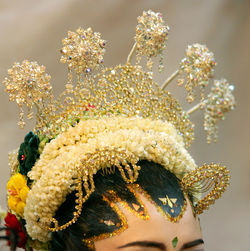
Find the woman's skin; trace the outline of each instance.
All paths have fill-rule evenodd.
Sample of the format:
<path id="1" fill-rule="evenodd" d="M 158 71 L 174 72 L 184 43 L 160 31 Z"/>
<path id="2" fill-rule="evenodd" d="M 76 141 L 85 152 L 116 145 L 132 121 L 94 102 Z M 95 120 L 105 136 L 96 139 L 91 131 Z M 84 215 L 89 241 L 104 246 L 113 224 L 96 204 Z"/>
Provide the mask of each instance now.
<path id="1" fill-rule="evenodd" d="M 162 214 L 158 212 L 156 207 L 148 201 L 145 197 L 141 196 L 141 198 L 148 210 L 150 219 L 146 221 L 139 218 L 131 213 L 120 205 L 118 205 L 127 219 L 128 223 L 128 229 L 116 236 L 95 242 L 96 251 L 174 251 L 204 251 L 204 246 L 202 238 L 202 235 L 198 218 L 194 218 L 189 202 L 186 210 L 183 216 L 178 223 L 169 222 Z M 179 240 L 175 249 L 173 246 L 172 241 L 176 236 Z"/>

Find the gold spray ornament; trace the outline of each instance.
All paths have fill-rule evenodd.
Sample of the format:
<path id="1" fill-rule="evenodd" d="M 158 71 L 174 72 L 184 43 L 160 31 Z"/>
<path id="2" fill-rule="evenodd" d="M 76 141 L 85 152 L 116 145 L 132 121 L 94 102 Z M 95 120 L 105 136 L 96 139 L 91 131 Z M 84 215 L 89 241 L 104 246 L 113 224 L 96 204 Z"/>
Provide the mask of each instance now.
<path id="1" fill-rule="evenodd" d="M 225 119 L 225 113 L 232 111 L 235 107 L 235 99 L 233 95 L 234 85 L 230 85 L 224 78 L 220 80 L 214 80 L 214 84 L 211 90 L 206 99 L 201 102 L 197 104 L 186 112 L 189 115 L 199 109 L 204 109 L 204 129 L 207 133 L 207 142 L 210 143 L 212 141 L 216 142 L 218 137 L 218 127 L 217 125 L 218 121 Z"/>
<path id="2" fill-rule="evenodd" d="M 137 63 L 139 64 L 141 57 L 145 55 L 148 59 L 147 66 L 151 71 L 153 63 L 151 58 L 162 54 L 164 49 L 165 49 L 169 31 L 169 27 L 165 23 L 162 17 L 161 13 L 156 13 L 150 10 L 148 12 L 144 11 L 142 16 L 137 17 L 138 23 L 136 27 L 136 32 L 135 39 L 136 45 Z M 160 72 L 163 67 L 162 59 L 163 61 L 163 56 L 161 55 L 159 70 Z"/>
<path id="3" fill-rule="evenodd" d="M 104 61 L 103 57 L 105 52 L 105 48 L 106 42 L 105 40 L 101 39 L 101 34 L 97 32 L 93 32 L 91 28 L 85 30 L 80 27 L 75 32 L 69 31 L 68 33 L 68 37 L 62 40 L 63 46 L 61 50 L 62 55 L 61 60 L 62 63 L 67 63 L 70 70 L 74 69 L 78 73 L 84 73 L 86 74 L 91 72 L 98 68 Z"/>
<path id="4" fill-rule="evenodd" d="M 214 54 L 208 50 L 207 46 L 196 43 L 187 47 L 186 52 L 186 57 L 181 61 L 180 66 L 180 74 L 182 77 L 178 79 L 178 85 L 181 86 L 185 83 L 185 87 L 188 93 L 187 100 L 190 104 L 194 99 L 194 90 L 196 87 L 200 87 L 201 96 L 201 100 L 205 99 L 204 98 L 204 89 L 208 84 L 209 78 L 213 77 L 214 69 L 216 64 Z M 186 76 L 186 82 L 184 81 Z"/>
<path id="5" fill-rule="evenodd" d="M 209 94 L 207 99 L 205 103 L 204 118 L 204 129 L 207 133 L 207 138 L 208 142 L 215 141 L 217 140 L 218 128 L 217 124 L 219 120 L 224 120 L 225 118 L 225 113 L 229 112 L 235 108 L 235 99 L 232 93 L 234 89 L 234 85 L 231 85 L 224 79 L 220 80 L 216 80 L 214 81 L 214 85 L 211 89 L 211 93 Z"/>
<path id="6" fill-rule="evenodd" d="M 38 65 L 37 62 L 29 62 L 28 60 L 24 60 L 21 64 L 19 63 L 15 63 L 12 68 L 8 70 L 8 76 L 3 82 L 6 88 L 5 90 L 9 95 L 10 101 L 15 101 L 19 107 L 20 111 L 20 116 L 19 125 L 22 129 L 25 125 L 24 118 L 24 113 L 23 106 L 26 105 L 28 109 L 28 119 L 33 117 L 31 110 L 34 104 L 38 110 L 42 112 L 45 105 L 45 99 L 52 97 L 52 87 L 50 83 L 51 76 L 45 73 L 45 67 L 42 65 Z"/>
<path id="7" fill-rule="evenodd" d="M 180 61 L 179 69 L 174 72 L 170 77 L 165 80 L 161 87 L 164 90 L 175 77 L 179 75 L 179 79 L 177 81 L 179 86 L 184 86 L 187 91 L 188 95 L 186 99 L 189 103 L 193 102 L 195 98 L 195 88 L 199 87 L 200 91 L 201 101 L 204 100 L 204 96 L 205 96 L 204 92 L 206 87 L 209 83 L 209 79 L 213 77 L 214 72 L 214 68 L 216 64 L 213 53 L 209 51 L 206 46 L 197 43 L 188 46 L 186 50 L 186 56 Z"/>

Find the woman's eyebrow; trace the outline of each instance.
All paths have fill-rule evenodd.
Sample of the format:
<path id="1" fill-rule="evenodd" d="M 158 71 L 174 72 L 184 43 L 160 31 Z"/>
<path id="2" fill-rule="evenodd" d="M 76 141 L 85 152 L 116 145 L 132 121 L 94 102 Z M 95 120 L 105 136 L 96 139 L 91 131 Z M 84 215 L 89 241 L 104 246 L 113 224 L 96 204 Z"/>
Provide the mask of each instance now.
<path id="1" fill-rule="evenodd" d="M 204 244 L 204 241 L 202 239 L 198 239 L 184 244 L 183 245 L 181 249 L 180 248 L 181 251 L 189 248 L 194 247 L 201 244 Z"/>
<path id="2" fill-rule="evenodd" d="M 136 241 L 134 242 L 128 243 L 124 245 L 118 247 L 118 249 L 129 247 L 136 246 L 145 247 L 158 248 L 160 250 L 165 251 L 167 250 L 166 246 L 162 243 L 150 241 Z M 202 239 L 199 239 L 183 244 L 182 248 L 180 249 L 181 251 L 186 249 L 200 245 L 200 244 L 204 244 L 204 241 Z"/>
<path id="3" fill-rule="evenodd" d="M 165 251 L 167 250 L 165 245 L 162 243 L 150 241 L 137 241 L 129 243 L 128 243 L 124 245 L 118 247 L 118 249 L 134 246 L 146 247 L 157 248 L 160 250 Z"/>

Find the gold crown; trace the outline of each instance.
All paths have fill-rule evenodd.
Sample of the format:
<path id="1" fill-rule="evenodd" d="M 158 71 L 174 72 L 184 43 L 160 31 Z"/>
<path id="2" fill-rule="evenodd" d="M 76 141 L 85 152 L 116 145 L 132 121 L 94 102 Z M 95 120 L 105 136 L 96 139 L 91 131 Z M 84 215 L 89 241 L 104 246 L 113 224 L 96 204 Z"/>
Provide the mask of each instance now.
<path id="1" fill-rule="evenodd" d="M 208 142 L 217 139 L 217 122 L 224 118 L 224 114 L 234 108 L 235 102 L 232 93 L 233 87 L 224 79 L 215 81 L 210 94 L 205 98 L 205 89 L 214 73 L 215 62 L 213 53 L 208 50 L 206 46 L 197 43 L 187 47 L 186 55 L 180 63 L 179 68 L 162 85 L 158 85 L 153 79 L 152 66 L 154 57 L 160 56 L 159 71 L 163 68 L 163 53 L 168 38 L 169 28 L 163 20 L 161 14 L 148 11 L 139 17 L 136 29 L 135 41 L 126 64 L 112 67 L 104 67 L 104 56 L 106 41 L 101 38 L 100 34 L 89 28 L 85 30 L 80 28 L 73 32 L 69 32 L 63 43 L 61 62 L 68 64 L 68 79 L 65 90 L 56 99 L 52 93 L 51 78 L 45 71 L 45 67 L 25 60 L 21 63 L 16 63 L 8 72 L 8 77 L 3 81 L 11 101 L 16 101 L 20 110 L 19 126 L 24 127 L 24 112 L 27 105 L 27 119 L 33 118 L 33 107 L 36 108 L 36 125 L 34 131 L 42 141 L 39 147 L 41 155 L 28 175 L 34 183 L 28 195 L 24 212 L 24 217 L 27 222 L 26 228 L 32 238 L 47 241 L 49 237 L 47 232 L 64 229 L 76 221 L 82 209 L 83 204 L 94 190 L 93 175 L 100 169 L 108 170 L 113 166 L 117 166 L 126 181 L 131 184 L 137 179 L 139 168 L 135 165 L 139 159 L 148 159 L 161 164 L 175 173 L 178 178 L 182 179 L 183 188 L 198 193 L 213 189 L 203 200 L 196 199 L 196 209 L 199 214 L 217 199 L 228 184 L 228 173 L 224 168 L 214 164 L 197 169 L 193 160 L 186 150 L 194 138 L 193 125 L 189 118 L 191 113 L 200 108 L 204 110 L 204 126 Z M 53 217 L 55 212 L 72 188 L 78 190 L 76 211 L 73 220 L 61 227 Z M 188 111 L 184 111 L 178 102 L 165 88 L 178 75 L 178 85 L 184 85 L 187 91 L 187 102 L 193 102 L 196 95 L 196 89 L 200 88 L 200 102 Z M 147 71 L 140 64 L 140 60 L 144 55 L 147 59 Z M 11 161 L 13 169 L 18 165 L 12 155 Z M 136 64 L 131 63 L 134 53 L 136 53 Z M 86 192 L 86 197 L 82 193 L 82 184 Z M 208 182 L 203 181 L 212 177 L 216 177 Z M 55 227 L 50 227 L 52 221 Z M 47 189 L 51 189 L 48 196 Z"/>
<path id="2" fill-rule="evenodd" d="M 51 77 L 45 71 L 45 67 L 26 60 L 21 63 L 15 63 L 12 69 L 7 70 L 9 77 L 3 81 L 11 101 L 16 101 L 20 109 L 20 117 L 19 126 L 24 127 L 24 108 L 26 104 L 28 112 L 27 119 L 33 118 L 32 108 L 36 107 L 36 131 L 45 136 L 51 138 L 66 130 L 70 126 L 74 126 L 80 119 L 101 117 L 105 115 L 109 116 L 113 114 L 123 114 L 127 116 L 139 116 L 165 120 L 171 122 L 185 138 L 186 143 L 190 143 L 193 138 L 193 126 L 187 115 L 199 108 L 205 108 L 205 129 L 208 133 L 209 142 L 212 134 L 216 135 L 213 131 L 218 120 L 224 118 L 224 113 L 233 109 L 235 104 L 232 94 L 233 86 L 228 84 L 226 80 L 216 81 L 211 92 L 205 101 L 204 90 L 214 72 L 215 60 L 213 54 L 204 45 L 196 44 L 186 47 L 186 57 L 182 59 L 178 70 L 160 86 L 153 79 L 153 73 L 149 71 L 144 71 L 140 65 L 140 58 L 145 55 L 148 59 L 148 67 L 152 70 L 152 58 L 161 55 L 160 68 L 162 70 L 162 53 L 166 45 L 169 28 L 163 20 L 161 14 L 148 11 L 138 18 L 138 24 L 136 28 L 135 43 L 130 53 L 126 64 L 108 68 L 103 66 L 106 41 L 101 38 L 100 33 L 94 32 L 90 27 L 86 30 L 79 28 L 74 32 L 68 31 L 68 37 L 62 40 L 63 44 L 61 62 L 68 64 L 68 80 L 65 91 L 56 99 L 52 94 Z M 178 102 L 173 98 L 169 92 L 164 91 L 167 85 L 179 74 L 178 85 L 184 85 L 188 93 L 187 100 L 191 103 L 194 99 L 194 93 L 196 86 L 201 88 L 201 102 L 193 108 L 186 112 L 182 110 Z M 137 63 L 133 66 L 130 62 L 134 52 L 136 52 Z M 76 79 L 74 86 L 74 72 Z"/>

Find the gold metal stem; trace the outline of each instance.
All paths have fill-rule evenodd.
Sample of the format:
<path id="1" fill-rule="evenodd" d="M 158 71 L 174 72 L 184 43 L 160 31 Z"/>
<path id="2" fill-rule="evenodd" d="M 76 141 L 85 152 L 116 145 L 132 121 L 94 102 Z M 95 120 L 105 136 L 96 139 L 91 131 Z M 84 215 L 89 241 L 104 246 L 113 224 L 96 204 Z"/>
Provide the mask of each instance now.
<path id="1" fill-rule="evenodd" d="M 201 102 L 197 104 L 188 110 L 186 113 L 189 115 L 199 109 L 202 105 L 203 104 L 205 103 L 203 102 Z"/>
<path id="2" fill-rule="evenodd" d="M 164 83 L 161 88 L 163 91 L 171 81 L 179 74 L 179 70 L 176 70 Z"/>
<path id="3" fill-rule="evenodd" d="M 136 49 L 136 47 L 137 43 L 135 42 L 127 58 L 127 63 L 129 63 L 130 62 L 133 55 Z"/>

